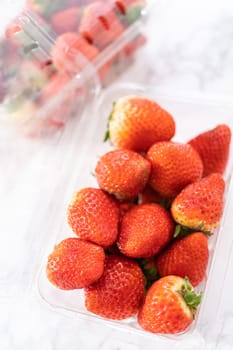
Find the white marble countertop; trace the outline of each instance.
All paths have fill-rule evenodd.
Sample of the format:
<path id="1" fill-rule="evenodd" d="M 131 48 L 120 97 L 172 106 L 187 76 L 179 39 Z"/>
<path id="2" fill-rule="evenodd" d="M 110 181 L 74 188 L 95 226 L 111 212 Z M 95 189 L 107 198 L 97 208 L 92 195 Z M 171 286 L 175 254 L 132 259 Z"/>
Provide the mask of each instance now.
<path id="1" fill-rule="evenodd" d="M 148 45 L 138 56 L 137 64 L 133 66 L 119 80 L 143 83 L 155 85 L 159 88 L 176 92 L 184 91 L 194 95 L 200 93 L 204 96 L 211 94 L 232 97 L 233 83 L 233 0 L 160 0 L 154 8 L 149 20 L 145 27 L 149 37 Z M 172 345 L 174 349 L 195 350 L 197 345 L 193 339 L 174 341 L 170 339 L 162 338 L 155 341 L 150 337 L 144 337 L 107 327 L 101 324 L 91 322 L 64 315 L 42 303 L 34 292 L 29 292 L 26 288 L 28 275 L 26 274 L 19 280 L 15 278 L 13 298 L 10 293 L 0 299 L 0 350 L 61 350 L 65 349 L 74 350 L 132 350 L 151 349 L 168 350 Z M 224 278 L 224 285 L 219 286 L 224 292 L 220 301 L 221 312 L 217 321 L 220 332 L 216 337 L 198 345 L 198 350 L 206 349 L 229 350 L 233 348 L 233 300 L 232 295 L 233 281 L 232 277 L 233 267 L 233 255 L 229 262 L 229 269 Z M 0 232 L 0 265 L 6 255 L 11 263 L 18 252 L 15 245 L 12 249 L 7 245 L 7 252 L 2 243 L 4 233 Z M 18 247 L 21 251 L 19 260 L 23 265 L 28 252 L 27 242 L 21 242 L 15 233 Z M 13 217 L 9 225 L 17 227 L 24 226 L 24 212 Z M 24 196 L 22 187 L 20 194 L 23 202 L 33 198 L 29 195 Z M 30 191 L 30 185 L 25 183 L 25 187 Z M 233 222 L 229 229 L 233 230 Z M 34 266 L 32 260 L 30 264 Z"/>

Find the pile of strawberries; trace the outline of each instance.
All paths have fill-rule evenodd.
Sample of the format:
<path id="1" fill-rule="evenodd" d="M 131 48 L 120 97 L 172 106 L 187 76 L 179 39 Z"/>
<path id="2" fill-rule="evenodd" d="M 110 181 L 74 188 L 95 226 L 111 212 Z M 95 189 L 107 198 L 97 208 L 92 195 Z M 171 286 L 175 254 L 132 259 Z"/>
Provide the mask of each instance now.
<path id="1" fill-rule="evenodd" d="M 231 136 L 230 128 L 226 125 L 220 125 L 195 137 L 187 143 L 178 143 L 171 140 L 175 134 L 175 122 L 173 117 L 155 102 L 147 98 L 138 96 L 126 96 L 115 102 L 109 119 L 107 137 L 116 148 L 100 157 L 95 168 L 95 176 L 100 188 L 84 188 L 75 193 L 69 205 L 67 213 L 68 222 L 76 237 L 66 239 L 59 243 L 48 258 L 47 269 L 47 278 L 57 287 L 65 290 L 85 288 L 85 306 L 88 311 L 105 318 L 119 320 L 137 315 L 139 324 L 143 329 L 155 333 L 176 333 L 184 331 L 192 322 L 201 299 L 201 295 L 197 295 L 194 290 L 205 278 L 209 257 L 208 238 L 219 225 L 223 210 L 225 183 L 222 176 L 228 161 Z"/>

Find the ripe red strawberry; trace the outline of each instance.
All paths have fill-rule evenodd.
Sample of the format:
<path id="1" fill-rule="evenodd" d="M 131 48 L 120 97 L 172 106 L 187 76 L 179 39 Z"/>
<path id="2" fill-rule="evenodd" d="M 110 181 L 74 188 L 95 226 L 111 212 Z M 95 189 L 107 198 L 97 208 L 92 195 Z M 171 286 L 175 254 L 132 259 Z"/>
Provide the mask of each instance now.
<path id="1" fill-rule="evenodd" d="M 82 58 L 81 58 L 79 53 L 81 52 L 87 59 L 91 61 L 98 56 L 99 52 L 97 48 L 90 44 L 83 38 L 77 34 L 72 32 L 68 32 L 63 34 L 58 37 L 54 46 L 51 52 L 52 59 L 57 69 L 62 70 L 69 72 L 74 73 L 78 72 L 85 66 L 86 62 L 83 62 Z"/>
<path id="2" fill-rule="evenodd" d="M 95 171 L 96 177 L 100 188 L 115 196 L 118 199 L 123 201 L 128 200 L 134 199 L 144 188 L 149 179 L 151 167 L 149 162 L 143 157 L 139 154 L 135 152 L 128 150 L 115 150 L 107 153 L 100 158 L 97 164 Z"/>
<path id="3" fill-rule="evenodd" d="M 165 141 L 154 144 L 149 150 L 147 154 L 147 159 L 151 162 L 152 168 L 150 180 L 150 184 L 156 192 L 157 191 L 161 196 L 168 198 L 173 198 L 186 186 L 191 183 L 198 180 L 202 177 L 203 169 L 202 161 L 198 153 L 191 145 Z"/>
<path id="4" fill-rule="evenodd" d="M 118 225 L 120 218 L 120 214 L 119 205 L 115 199 L 101 190 L 93 188 L 85 188 L 75 193 L 71 202 L 68 208 L 68 222 L 74 232 L 79 238 L 91 241 L 105 247 L 112 245 L 116 241 L 118 233 Z"/>
<path id="5" fill-rule="evenodd" d="M 168 112 L 163 109 L 155 102 L 144 97 L 138 96 L 128 96 L 121 98 L 115 103 L 109 119 L 109 130 L 106 135 L 106 139 L 109 137 L 113 145 L 118 148 L 130 149 L 136 151 L 146 151 L 156 142 L 165 140 L 169 140 L 175 135 L 175 123 L 173 117 Z"/>
<path id="6" fill-rule="evenodd" d="M 127 256 L 135 258 L 144 258 L 151 257 L 159 253 L 169 242 L 171 240 L 174 228 L 173 221 L 169 212 L 158 204 L 145 204 L 136 206 L 126 213 L 122 220 L 118 239 L 117 243 L 121 253 Z"/>
<path id="7" fill-rule="evenodd" d="M 46 270 L 49 281 L 57 287 L 64 290 L 79 289 L 86 287 L 98 280 L 102 275 L 104 271 L 104 264 L 105 256 L 103 248 L 95 244 L 75 238 L 68 238 L 56 245 L 53 252 L 49 256 Z"/>
<path id="8" fill-rule="evenodd" d="M 200 155 L 203 161 L 204 169 L 203 176 L 206 176 L 212 173 L 218 172 L 223 174 L 225 170 L 229 156 L 230 145 L 231 139 L 231 130 L 227 125 L 221 124 L 213 129 L 206 132 L 200 134 L 194 138 L 189 142 L 197 151 Z"/>
<path id="9" fill-rule="evenodd" d="M 85 305 L 87 310 L 100 316 L 105 318 L 118 320 L 128 318 L 137 314 L 143 300 L 145 292 L 145 279 L 141 270 L 137 263 L 134 261 L 121 256 L 114 255 L 106 256 L 103 276 L 95 283 L 94 283 L 85 289 Z"/>
<path id="10" fill-rule="evenodd" d="M 208 262 L 209 253 L 208 248 L 208 239 L 206 235 L 200 232 L 196 232 L 175 241 L 168 247 L 162 252 L 156 260 L 156 266 L 158 271 L 161 276 L 174 275 L 182 277 L 188 277 L 192 285 L 195 287 L 204 279 Z"/>
<path id="11" fill-rule="evenodd" d="M 152 285 L 147 294 L 143 305 L 138 316 L 138 321 L 141 327 L 146 330 L 153 333 L 169 334 L 173 334 L 181 332 L 188 328 L 188 327 L 192 322 L 198 306 L 201 300 L 201 296 L 195 294 L 191 285 L 188 280 L 177 276 L 167 276 L 158 280 Z"/>
<path id="12" fill-rule="evenodd" d="M 207 232 L 211 231 L 218 226 L 223 212 L 223 196 L 225 188 L 225 183 L 222 177 L 219 173 L 214 173 L 206 177 L 185 187 L 172 203 L 171 210 L 174 220 L 182 225 L 198 231 L 198 230 Z"/>
<path id="13" fill-rule="evenodd" d="M 79 23 L 81 18 L 82 11 L 81 8 L 77 7 L 71 7 L 64 10 L 57 12 L 51 16 L 50 21 L 51 24 L 53 29 L 54 29 L 57 34 L 62 34 L 66 32 L 74 32 L 78 30 Z"/>
<path id="14" fill-rule="evenodd" d="M 93 44 L 102 49 L 111 43 L 119 37 L 123 33 L 124 29 L 123 25 L 121 24 L 116 15 L 110 4 L 102 1 L 96 1 L 91 4 L 85 7 L 79 30 L 82 36 L 88 40 L 92 44 Z"/>

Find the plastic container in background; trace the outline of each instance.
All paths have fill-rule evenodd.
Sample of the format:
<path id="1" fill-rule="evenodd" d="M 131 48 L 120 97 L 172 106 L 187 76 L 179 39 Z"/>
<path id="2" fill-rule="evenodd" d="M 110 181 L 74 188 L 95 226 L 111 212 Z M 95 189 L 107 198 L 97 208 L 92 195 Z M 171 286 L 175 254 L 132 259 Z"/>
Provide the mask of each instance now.
<path id="1" fill-rule="evenodd" d="M 135 53 L 146 41 L 145 36 L 141 33 L 142 25 L 146 12 L 146 2 L 142 0 L 97 0 L 55 0 L 51 1 L 33 0 L 27 0 L 25 6 L 15 19 L 11 21 L 5 31 L 5 36 L 0 39 L 0 119 L 9 124 L 17 126 L 20 131 L 28 137 L 32 137 L 50 135 L 52 131 L 61 130 L 71 116 L 77 117 L 81 115 L 84 107 L 91 101 L 93 95 L 101 86 L 111 83 L 132 61 Z"/>
<path id="2" fill-rule="evenodd" d="M 197 289 L 203 292 L 203 299 L 197 316 L 191 327 L 183 334 L 169 337 L 150 334 L 141 329 L 137 324 L 135 318 L 119 321 L 106 320 L 88 312 L 84 306 L 83 290 L 63 291 L 56 288 L 47 280 L 45 269 L 48 255 L 56 244 L 65 238 L 74 236 L 67 223 L 66 216 L 66 209 L 73 192 L 85 187 L 98 186 L 92 174 L 99 156 L 111 149 L 109 144 L 103 142 L 108 116 L 114 101 L 120 97 L 127 95 L 144 95 L 155 100 L 172 114 L 176 120 L 177 132 L 174 140 L 185 142 L 195 135 L 222 123 L 227 123 L 233 131 L 233 106 L 231 100 L 215 97 L 204 98 L 199 96 L 193 97 L 183 95 L 175 96 L 158 90 L 152 87 L 140 87 L 128 85 L 112 87 L 91 106 L 87 110 L 80 124 L 73 124 L 64 136 L 62 143 L 67 144 L 67 136 L 74 141 L 72 148 L 71 163 L 67 162 L 66 174 L 54 192 L 49 205 L 49 216 L 40 225 L 44 236 L 41 242 L 44 257 L 39 275 L 36 283 L 40 297 L 56 311 L 79 318 L 96 321 L 135 334 L 139 334 L 152 338 L 155 344 L 162 345 L 164 341 L 184 350 L 197 348 L 204 349 L 210 339 L 212 344 L 219 334 L 220 327 L 217 321 L 220 310 L 218 306 L 224 292 L 219 286 L 224 286 L 224 277 L 228 270 L 233 241 L 233 236 L 228 232 L 231 221 L 231 199 L 233 195 L 232 169 L 233 165 L 233 149 L 231 145 L 231 155 L 225 177 L 226 182 L 225 205 L 224 214 L 220 226 L 209 240 L 210 256 L 206 279 Z M 87 121 L 91 113 L 94 117 L 91 124 Z"/>

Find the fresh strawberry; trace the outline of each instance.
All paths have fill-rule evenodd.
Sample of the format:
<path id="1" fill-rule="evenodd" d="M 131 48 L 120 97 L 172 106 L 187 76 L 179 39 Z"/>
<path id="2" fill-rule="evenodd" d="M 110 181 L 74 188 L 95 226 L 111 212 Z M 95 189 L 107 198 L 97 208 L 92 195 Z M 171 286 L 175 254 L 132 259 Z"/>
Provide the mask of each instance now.
<path id="1" fill-rule="evenodd" d="M 49 281 L 57 287 L 64 290 L 79 289 L 86 287 L 95 282 L 101 277 L 104 271 L 104 264 L 105 256 L 103 248 L 95 244 L 75 238 L 68 238 L 56 245 L 53 252 L 48 256 L 47 270 L 46 270 Z"/>
<path id="2" fill-rule="evenodd" d="M 116 241 L 118 233 L 118 225 L 120 218 L 120 213 L 119 206 L 116 200 L 101 190 L 93 188 L 85 188 L 75 193 L 71 202 L 68 208 L 68 222 L 74 232 L 79 238 L 91 241 L 105 247 L 112 245 Z"/>
<path id="3" fill-rule="evenodd" d="M 136 206 L 126 213 L 122 220 L 118 239 L 117 243 L 120 250 L 124 255 L 135 258 L 144 258 L 151 257 L 159 253 L 169 242 L 172 238 L 174 227 L 173 221 L 169 212 L 158 204 L 145 204 Z"/>
<path id="4" fill-rule="evenodd" d="M 190 145 L 166 141 L 154 144 L 149 150 L 147 154 L 147 159 L 151 162 L 152 168 L 150 180 L 150 184 L 156 192 L 157 191 L 161 196 L 168 198 L 173 198 L 186 186 L 191 183 L 198 180 L 202 177 L 203 169 L 202 161 L 196 150 Z"/>
<path id="5" fill-rule="evenodd" d="M 155 102 L 144 97 L 138 96 L 127 96 L 119 99 L 114 105 L 109 120 L 109 129 L 106 135 L 106 139 L 110 138 L 110 140 L 115 147 L 129 149 L 136 151 L 147 151 L 155 142 L 169 140 L 175 135 L 175 123 L 173 117 L 168 112 L 163 109 Z"/>
<path id="6" fill-rule="evenodd" d="M 223 196 L 225 188 L 225 183 L 222 177 L 219 173 L 214 173 L 206 177 L 185 187 L 181 192 L 174 200 L 171 207 L 172 214 L 175 221 L 182 225 L 195 230 L 200 231 L 212 232 L 219 224 L 223 210 Z"/>
<path id="7" fill-rule="evenodd" d="M 77 7 L 72 7 L 61 11 L 57 12 L 51 16 L 50 21 L 51 24 L 53 29 L 54 29 L 57 34 L 62 34 L 66 32 L 74 32 L 78 30 L 79 23 L 81 18 L 82 11 L 81 8 Z"/>
<path id="8" fill-rule="evenodd" d="M 197 151 L 200 155 L 203 161 L 204 169 L 203 176 L 208 176 L 209 174 L 218 172 L 223 174 L 225 170 L 229 156 L 230 145 L 231 139 L 231 130 L 227 125 L 221 124 L 213 129 L 206 132 L 200 134 L 194 138 L 189 142 Z"/>
<path id="9" fill-rule="evenodd" d="M 103 1 L 96 1 L 91 4 L 85 7 L 79 29 L 79 31 L 83 37 L 84 37 L 91 43 L 102 49 L 104 48 L 115 40 L 123 33 L 124 29 L 123 25 L 121 24 L 116 15 L 110 4 Z"/>
<path id="10" fill-rule="evenodd" d="M 167 248 L 160 254 L 156 261 L 156 266 L 160 275 L 163 276 L 172 275 L 176 275 L 182 277 L 188 277 L 192 285 L 195 287 L 204 279 L 208 262 L 209 253 L 208 248 L 208 239 L 206 235 L 200 232 L 196 232 L 175 241 Z"/>
<path id="11" fill-rule="evenodd" d="M 95 171 L 96 177 L 100 188 L 115 196 L 118 200 L 124 201 L 134 199 L 144 188 L 149 179 L 151 167 L 149 162 L 143 157 L 139 154 L 135 152 L 128 150 L 115 150 L 107 153 L 100 158 L 97 164 Z"/>
<path id="12" fill-rule="evenodd" d="M 106 256 L 103 276 L 95 283 L 94 283 L 85 289 L 85 305 L 88 311 L 105 318 L 118 320 L 127 318 L 136 315 L 143 301 L 145 290 L 145 280 L 142 271 L 136 262 L 127 258 L 115 255 L 109 255 L 111 256 Z"/>
<path id="13" fill-rule="evenodd" d="M 68 32 L 59 36 L 51 52 L 52 59 L 57 69 L 66 71 L 74 74 L 78 72 L 86 65 L 86 61 L 83 62 L 83 58 L 80 55 L 80 51 L 83 56 L 85 56 L 87 60 L 91 61 L 98 56 L 99 52 L 97 48 L 90 44 L 83 38 L 77 34 L 72 32 Z"/>
<path id="14" fill-rule="evenodd" d="M 197 308 L 201 300 L 201 295 L 196 295 L 191 284 L 190 284 L 188 280 L 177 276 L 167 276 L 158 280 L 152 285 L 147 294 L 143 305 L 139 313 L 138 318 L 139 325 L 144 329 L 152 333 L 173 334 L 181 332 L 187 329 L 193 321 Z"/>

